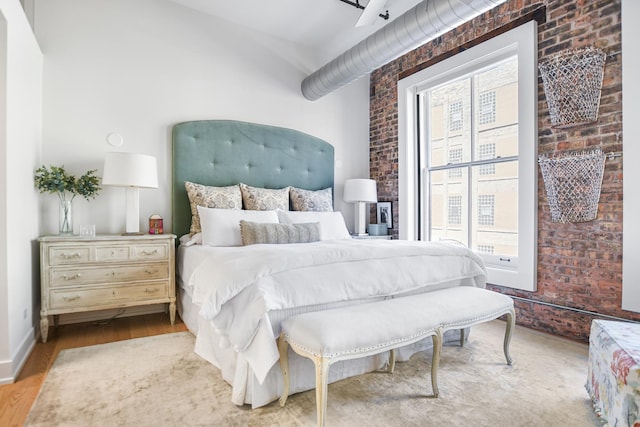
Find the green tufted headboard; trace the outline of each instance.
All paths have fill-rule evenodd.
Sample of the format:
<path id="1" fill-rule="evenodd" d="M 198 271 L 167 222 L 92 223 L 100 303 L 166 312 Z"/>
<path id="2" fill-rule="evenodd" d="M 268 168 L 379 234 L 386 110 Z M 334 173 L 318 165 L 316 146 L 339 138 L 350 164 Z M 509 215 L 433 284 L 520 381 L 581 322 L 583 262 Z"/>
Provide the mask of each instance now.
<path id="1" fill-rule="evenodd" d="M 295 130 L 237 121 L 221 120 L 181 122 L 173 127 L 173 147 L 172 207 L 173 217 L 172 232 L 179 236 L 189 232 L 191 217 L 190 208 L 184 184 L 185 180 L 211 186 L 227 186 L 242 182 L 252 186 L 272 189 L 285 187 L 289 185 L 310 190 L 318 190 L 334 186 L 334 149 L 332 145 L 318 138 Z"/>

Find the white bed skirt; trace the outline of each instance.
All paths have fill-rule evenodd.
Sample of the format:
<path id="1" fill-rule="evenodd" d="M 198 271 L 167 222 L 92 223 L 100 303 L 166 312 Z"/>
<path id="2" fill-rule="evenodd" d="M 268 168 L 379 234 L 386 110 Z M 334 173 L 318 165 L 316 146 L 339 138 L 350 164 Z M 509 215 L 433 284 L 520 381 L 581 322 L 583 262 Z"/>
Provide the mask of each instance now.
<path id="1" fill-rule="evenodd" d="M 230 347 L 220 347 L 221 337 L 208 322 L 199 316 L 199 307 L 192 303 L 192 299 L 184 288 L 178 286 L 178 310 L 181 318 L 196 337 L 195 352 L 221 370 L 222 378 L 232 386 L 232 402 L 237 405 L 251 404 L 254 409 L 278 400 L 282 393 L 282 379 L 279 363 L 273 366 L 261 385 L 243 357 Z M 382 353 L 374 356 L 339 362 L 332 365 L 329 374 L 329 383 L 353 376 L 385 368 L 388 362 L 388 353 Z M 309 359 L 300 356 L 290 350 L 289 361 L 291 376 L 291 393 L 295 393 L 315 389 L 315 366 Z M 431 337 L 400 349 L 396 353 L 397 361 L 406 361 L 416 352 L 430 349 L 432 345 Z M 332 308 L 324 306 L 322 307 L 305 307 L 304 309 L 286 310 L 270 313 L 271 325 L 279 325 L 283 319 L 302 312 Z M 449 330 L 444 337 L 444 342 L 458 342 L 460 338 L 460 330 Z M 426 382 L 431 372 L 425 372 Z"/>

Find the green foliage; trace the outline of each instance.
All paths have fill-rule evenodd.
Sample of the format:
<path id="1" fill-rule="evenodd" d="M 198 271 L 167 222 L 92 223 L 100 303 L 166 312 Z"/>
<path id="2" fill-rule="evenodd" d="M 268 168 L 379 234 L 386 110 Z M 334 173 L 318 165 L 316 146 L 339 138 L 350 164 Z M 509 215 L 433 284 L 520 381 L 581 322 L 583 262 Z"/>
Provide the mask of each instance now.
<path id="1" fill-rule="evenodd" d="M 96 197 L 101 188 L 99 179 L 95 174 L 98 170 L 91 170 L 78 178 L 65 172 L 64 166 L 60 167 L 52 166 L 49 168 L 42 166 L 36 170 L 34 179 L 36 188 L 42 193 L 46 193 L 57 194 L 61 201 L 67 200 L 67 195 L 71 194 L 70 201 L 77 195 L 81 195 L 88 200 Z"/>

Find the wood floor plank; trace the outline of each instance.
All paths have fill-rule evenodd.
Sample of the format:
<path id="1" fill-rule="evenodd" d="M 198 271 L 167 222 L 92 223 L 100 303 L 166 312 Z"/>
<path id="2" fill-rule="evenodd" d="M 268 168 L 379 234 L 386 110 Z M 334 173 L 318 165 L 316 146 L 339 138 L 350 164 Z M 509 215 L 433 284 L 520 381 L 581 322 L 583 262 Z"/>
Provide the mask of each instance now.
<path id="1" fill-rule="evenodd" d="M 0 385 L 0 426 L 18 427 L 23 425 L 47 375 L 57 356 L 61 350 L 161 334 L 186 331 L 186 326 L 177 316 L 175 325 L 171 325 L 167 315 L 162 312 L 153 314 L 113 319 L 108 322 L 91 322 L 50 327 L 47 343 L 38 342 L 35 346 L 20 374 L 15 384 Z"/>

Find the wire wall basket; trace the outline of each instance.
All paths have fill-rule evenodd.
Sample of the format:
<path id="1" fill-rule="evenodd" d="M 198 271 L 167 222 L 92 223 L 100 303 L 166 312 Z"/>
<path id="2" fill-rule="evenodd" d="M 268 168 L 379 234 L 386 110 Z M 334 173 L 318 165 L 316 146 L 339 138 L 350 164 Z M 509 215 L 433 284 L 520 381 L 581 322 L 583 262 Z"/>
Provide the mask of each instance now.
<path id="1" fill-rule="evenodd" d="M 573 49 L 542 60 L 537 64 L 541 74 L 553 128 L 566 128 L 597 121 L 606 55 L 604 51 L 591 47 L 577 49 Z"/>
<path id="2" fill-rule="evenodd" d="M 605 155 L 600 148 L 592 151 L 586 151 L 577 153 L 563 154 L 551 157 L 540 155 L 538 161 L 541 168 L 553 222 L 564 223 L 584 222 L 596 219 L 599 199 L 604 171 Z"/>

